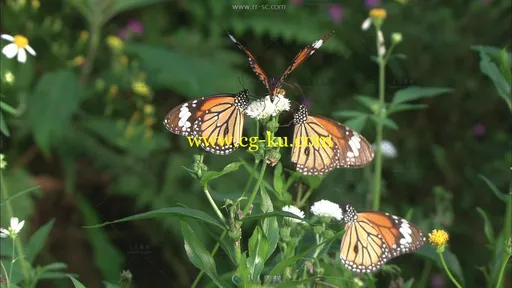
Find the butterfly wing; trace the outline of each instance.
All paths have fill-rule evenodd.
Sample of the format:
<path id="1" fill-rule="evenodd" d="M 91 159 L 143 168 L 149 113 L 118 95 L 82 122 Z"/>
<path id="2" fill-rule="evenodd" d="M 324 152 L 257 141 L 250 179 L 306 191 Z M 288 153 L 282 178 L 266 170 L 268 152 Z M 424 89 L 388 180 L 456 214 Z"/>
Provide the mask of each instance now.
<path id="1" fill-rule="evenodd" d="M 257 62 L 255 58 L 249 50 L 247 49 L 231 35 L 232 34 L 227 33 L 230 38 L 238 47 L 240 49 L 249 57 L 248 61 L 249 61 L 250 66 L 254 72 L 255 72 L 258 77 L 264 84 L 269 91 L 271 91 L 270 88 L 270 80 L 267 75 Z"/>
<path id="2" fill-rule="evenodd" d="M 270 87 L 271 95 L 277 95 L 278 92 L 276 91 L 287 76 L 301 64 L 306 60 L 320 48 L 323 44 L 326 41 L 332 36 L 334 32 L 330 32 L 332 33 L 327 34 L 320 39 L 302 49 L 295 57 L 292 62 L 283 73 L 278 81 L 277 81 Z"/>
<path id="3" fill-rule="evenodd" d="M 343 168 L 358 168 L 363 167 L 370 163 L 373 159 L 374 155 L 372 147 L 364 137 L 352 129 L 338 122 L 322 116 L 308 116 L 315 119 L 315 121 L 322 125 L 331 136 L 339 148 L 339 156 L 340 162 L 338 167 Z"/>
<path id="4" fill-rule="evenodd" d="M 361 273 L 373 272 L 379 269 L 384 263 L 390 259 L 406 253 L 417 251 L 423 245 L 425 240 L 422 231 L 415 225 L 402 218 L 385 213 L 371 211 L 358 213 L 356 220 L 347 224 L 340 249 L 340 257 L 343 264 L 350 270 Z"/>
<path id="5" fill-rule="evenodd" d="M 235 94 L 220 94 L 208 96 L 195 100 L 189 101 L 176 107 L 168 113 L 163 123 L 170 132 L 183 136 L 202 137 L 199 142 L 202 148 L 210 152 L 223 155 L 231 153 L 236 147 L 240 141 L 241 136 L 244 124 L 244 111 L 247 107 L 248 103 L 248 92 L 245 90 Z M 213 123 L 216 125 L 210 125 L 214 121 L 220 121 Z"/>
<path id="6" fill-rule="evenodd" d="M 296 170 L 301 173 L 307 175 L 321 175 L 335 168 L 339 165 L 339 151 L 337 146 L 332 140 L 327 130 L 313 118 L 307 116 L 307 120 L 304 123 L 295 125 L 294 130 L 292 148 L 292 162 L 296 164 Z"/>

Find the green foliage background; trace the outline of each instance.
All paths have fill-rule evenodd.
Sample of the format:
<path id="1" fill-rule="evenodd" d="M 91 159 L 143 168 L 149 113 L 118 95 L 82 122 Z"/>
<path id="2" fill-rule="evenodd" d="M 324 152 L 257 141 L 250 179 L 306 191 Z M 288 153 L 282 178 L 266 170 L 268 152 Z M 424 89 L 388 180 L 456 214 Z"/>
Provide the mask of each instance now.
<path id="1" fill-rule="evenodd" d="M 343 20 L 335 24 L 328 13 L 335 1 L 274 2 L 286 5 L 284 10 L 236 10 L 231 4 L 275 4 L 261 1 L 178 1 L 136 0 L 76 1 L 43 1 L 37 10 L 28 3 L 19 9 L 12 9 L 14 1 L 1 1 L 1 33 L 25 35 L 38 54 L 22 64 L 1 56 L 1 101 L 21 109 L 20 115 L 1 114 L 11 136 L 2 135 L 1 150 L 9 163 L 3 180 L 12 193 L 40 184 L 37 193 L 25 194 L 12 201 L 15 214 L 31 223 L 24 233 L 31 234 L 52 218 L 56 218 L 49 240 L 36 261 L 41 264 L 56 261 L 68 263 L 68 272 L 76 273 L 87 287 L 101 287 L 101 280 L 117 283 L 121 270 L 130 269 L 137 287 L 189 287 L 198 272 L 184 253 L 180 222 L 169 218 L 122 223 L 95 229 L 81 228 L 155 209 L 182 205 L 213 214 L 200 186 L 183 167 L 192 165 L 192 155 L 202 153 L 199 149 L 187 147 L 187 139 L 168 133 L 162 124 L 166 112 L 182 102 L 215 93 L 237 93 L 244 86 L 257 98 L 267 92 L 249 69 L 246 58 L 221 30 L 229 30 L 252 52 L 269 75 L 277 76 L 285 69 L 297 51 L 333 29 L 336 35 L 288 78 L 287 97 L 311 103 L 311 112 L 343 121 L 335 112 L 361 109 L 354 96 L 361 95 L 375 96 L 377 89 L 377 67 L 370 57 L 375 54 L 374 34 L 361 31 L 360 26 L 369 13 L 363 1 L 338 1 L 343 7 Z M 412 214 L 412 220 L 424 229 L 444 228 L 451 234 L 450 249 L 457 256 L 467 287 L 483 287 L 484 275 L 478 268 L 490 262 L 482 212 L 495 232 L 502 228 L 505 207 L 478 175 L 484 175 L 502 191 L 510 191 L 510 113 L 490 79 L 481 72 L 479 52 L 471 46 L 511 47 L 511 3 L 506 0 L 483 1 L 473 0 L 425 0 L 395 1 L 385 0 L 382 5 L 389 12 L 383 29 L 389 44 L 391 32 L 402 32 L 404 40 L 394 51 L 408 57 L 390 60 L 386 81 L 386 95 L 409 86 L 453 87 L 453 92 L 417 102 L 428 105 L 428 109 L 401 113 L 393 117 L 399 130 L 385 129 L 384 139 L 392 141 L 398 150 L 398 158 L 384 160 L 382 211 L 404 216 Z M 321 181 L 316 177 L 302 180 L 309 186 L 317 186 L 310 202 L 326 199 L 339 203 L 349 202 L 362 211 L 370 206 L 370 178 L 367 169 L 355 170 L 339 169 L 330 173 Z M 239 197 L 247 180 L 244 168 L 212 183 L 214 200 Z M 142 22 L 144 33 L 125 42 L 121 52 L 109 48 L 105 37 L 118 34 L 127 22 L 134 19 Z M 392 261 L 401 267 L 403 276 L 420 278 L 425 265 L 419 257 L 405 256 Z M 226 157 L 205 154 L 204 162 L 212 170 L 221 170 L 227 163 L 252 158 L 242 149 Z M 96 59 L 74 66 L 72 59 L 80 55 L 92 55 L 87 49 L 91 41 L 99 41 Z M 210 231 L 194 226 L 197 238 L 210 250 L 214 245 Z M 145 81 L 154 93 L 150 96 L 137 95 L 131 87 L 135 81 Z M 373 123 L 367 122 L 360 130 L 369 141 L 375 140 Z M 41 287 L 70 287 L 67 280 L 44 280 Z M 442 274 L 440 267 L 432 267 L 427 277 L 432 279 Z M 292 168 L 288 156 L 283 156 L 284 173 L 289 174 Z M 247 119 L 246 136 L 255 134 L 254 122 Z M 473 129 L 478 123 L 486 127 L 485 135 L 477 135 Z M 1 226 L 6 227 L 9 221 L 2 210 Z M 16 77 L 12 84 L 5 78 L 8 71 Z M 155 109 L 153 114 L 144 112 L 145 104 Z M 80 40 L 83 30 L 89 31 L 89 38 Z M 295 194 L 299 187 L 291 186 L 288 192 Z M 494 56 L 500 52 L 483 47 Z M 118 90 L 113 97 L 111 86 L 116 85 Z M 218 269 L 228 271 L 218 263 Z"/>

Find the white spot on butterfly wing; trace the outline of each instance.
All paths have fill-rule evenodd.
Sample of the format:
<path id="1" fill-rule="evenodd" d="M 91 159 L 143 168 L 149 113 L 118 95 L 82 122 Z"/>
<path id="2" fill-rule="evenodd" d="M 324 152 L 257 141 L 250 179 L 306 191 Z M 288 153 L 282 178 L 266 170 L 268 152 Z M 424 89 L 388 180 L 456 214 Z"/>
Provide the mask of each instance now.
<path id="1" fill-rule="evenodd" d="M 319 40 L 315 42 L 314 42 L 312 46 L 316 49 L 320 48 L 323 44 L 323 40 L 321 39 Z M 311 54 L 314 53 L 314 49 L 311 53 Z"/>
<path id="2" fill-rule="evenodd" d="M 354 156 L 358 156 L 359 154 L 359 150 L 361 147 L 360 143 L 361 141 L 361 140 L 359 136 L 360 135 L 354 134 L 350 139 L 348 143 L 351 148 L 354 155 Z"/>

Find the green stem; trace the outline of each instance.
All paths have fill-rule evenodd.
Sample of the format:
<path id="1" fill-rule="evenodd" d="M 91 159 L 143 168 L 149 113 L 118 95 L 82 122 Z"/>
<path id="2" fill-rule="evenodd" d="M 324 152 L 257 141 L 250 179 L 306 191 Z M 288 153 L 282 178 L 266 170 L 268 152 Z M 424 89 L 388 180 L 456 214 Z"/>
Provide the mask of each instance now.
<path id="1" fill-rule="evenodd" d="M 6 278 L 7 283 L 8 287 L 9 288 L 10 286 L 10 277 L 9 277 L 5 268 L 5 267 L 2 262 L 0 262 L 1 268 L 2 266 L 2 271 L 3 271 Z"/>
<path id="2" fill-rule="evenodd" d="M 82 84 L 85 84 L 87 81 L 93 68 L 93 63 L 96 59 L 98 48 L 100 43 L 101 25 L 97 23 L 91 23 L 90 32 L 90 40 L 86 59 L 82 69 L 80 79 Z"/>
<path id="3" fill-rule="evenodd" d="M 9 274 L 9 279 L 12 279 L 12 273 L 13 267 L 15 256 L 15 240 L 13 237 L 12 249 L 11 260 Z M 10 287 L 10 283 L 8 283 L 8 287 Z"/>
<path id="4" fill-rule="evenodd" d="M 256 197 L 257 193 L 258 192 L 262 181 L 266 170 L 267 164 L 265 161 L 262 165 L 259 176 L 248 201 L 246 205 L 243 210 L 243 216 L 245 216 L 248 212 L 252 204 Z"/>
<path id="5" fill-rule="evenodd" d="M 299 203 L 297 203 L 297 208 L 301 208 L 306 202 L 310 196 L 312 194 L 313 190 L 314 189 L 310 188 L 306 191 L 306 193 L 302 199 L 301 199 Z"/>
<path id="6" fill-rule="evenodd" d="M 317 247 L 313 256 L 314 259 L 316 259 L 319 253 L 325 244 L 324 242 L 322 245 L 320 245 L 319 244 L 323 242 L 323 238 L 320 234 L 316 234 L 316 240 L 318 247 Z M 322 223 L 322 228 L 323 226 L 322 232 L 322 234 L 325 229 L 325 223 Z"/>
<path id="7" fill-rule="evenodd" d="M 24 252 L 20 237 L 16 237 L 13 240 L 13 251 L 16 245 L 18 252 L 18 257 L 21 264 L 25 282 L 28 283 L 29 281 L 29 273 L 26 261 L 24 257 Z M 10 218 L 14 217 L 13 210 L 10 201 L 5 201 L 5 200 L 10 198 L 5 183 L 3 174 L 0 170 L 0 177 L 2 196 L 4 198 L 4 202 L 6 204 L 6 208 L 9 219 Z M 9 272 L 11 275 L 12 269 L 12 261 L 11 263 L 11 271 Z M 13 258 L 11 261 L 15 259 Z M 14 251 L 13 256 L 14 258 Z"/>
<path id="8" fill-rule="evenodd" d="M 496 283 L 496 288 L 499 288 L 504 287 L 502 284 L 506 268 L 508 264 L 510 256 L 506 253 L 504 253 L 505 255 L 506 256 L 502 258 L 502 262 L 499 274 L 498 279 Z"/>
<path id="9" fill-rule="evenodd" d="M 507 249 L 506 245 L 507 245 L 509 240 L 511 236 L 511 231 L 512 227 L 511 226 L 512 220 L 511 222 L 512 214 L 512 194 L 509 194 L 507 204 L 505 216 L 505 226 L 503 230 L 504 240 L 508 242 L 505 245 L 504 249 Z M 496 287 L 498 288 L 502 287 L 502 282 L 504 281 L 504 277 L 506 269 L 505 269 L 508 264 L 510 256 L 507 251 L 504 251 L 503 254 L 501 261 L 502 261 L 502 265 L 496 282 Z"/>
<path id="10" fill-rule="evenodd" d="M 441 261 L 446 272 L 449 277 L 456 287 L 457 286 L 458 288 L 462 288 L 462 287 L 455 279 L 451 273 L 447 266 L 442 252 L 438 252 L 439 256 L 440 254 Z"/>
<path id="11" fill-rule="evenodd" d="M 208 187 L 208 185 L 205 185 L 203 189 L 207 198 L 210 203 L 210 204 L 215 211 L 217 215 L 222 222 L 225 223 L 226 221 L 220 210 L 217 206 L 210 193 Z"/>
<path id="12" fill-rule="evenodd" d="M 382 153 L 381 144 L 383 136 L 383 125 L 381 120 L 376 125 L 376 140 L 375 163 L 375 171 L 373 185 L 373 201 L 372 210 L 379 210 L 380 204 L 381 183 L 382 173 Z M 379 69 L 379 108 L 377 117 L 382 119 L 384 116 L 384 106 L 385 84 L 384 86 L 385 78 L 385 67 L 386 63 L 382 55 L 378 55 Z M 377 52 L 379 49 L 379 44 L 377 39 Z"/>
<path id="13" fill-rule="evenodd" d="M 426 284 L 428 280 L 428 277 L 431 271 L 432 267 L 432 263 L 429 261 L 425 261 L 425 267 L 423 270 L 417 285 L 418 288 L 421 288 L 426 287 Z"/>

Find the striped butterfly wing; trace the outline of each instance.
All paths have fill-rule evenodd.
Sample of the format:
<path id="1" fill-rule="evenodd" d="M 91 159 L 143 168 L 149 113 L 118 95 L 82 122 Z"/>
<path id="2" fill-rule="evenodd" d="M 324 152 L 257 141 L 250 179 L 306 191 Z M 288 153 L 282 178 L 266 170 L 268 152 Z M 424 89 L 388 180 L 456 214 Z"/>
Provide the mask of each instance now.
<path id="1" fill-rule="evenodd" d="M 296 163 L 296 170 L 305 175 L 321 175 L 339 166 L 339 153 L 337 145 L 333 142 L 331 137 L 327 130 L 314 119 L 308 116 L 304 106 L 301 106 L 299 112 L 294 114 L 294 127 L 291 162 Z"/>
<path id="2" fill-rule="evenodd" d="M 235 150 L 240 140 L 244 124 L 244 111 L 247 107 L 248 103 L 248 92 L 245 90 L 235 94 L 220 94 L 208 96 L 195 100 L 190 101 L 176 107 L 168 113 L 163 123 L 169 131 L 179 135 L 191 137 L 198 137 L 201 147 L 207 151 L 217 154 L 223 155 L 228 154 Z M 213 121 L 218 121 L 214 125 L 210 125 Z"/>
<path id="3" fill-rule="evenodd" d="M 360 134 L 352 129 L 338 122 L 322 116 L 308 116 L 314 118 L 318 123 L 324 127 L 333 138 L 339 149 L 339 156 L 340 162 L 338 167 L 343 168 L 360 168 L 365 166 L 373 160 L 374 154 L 371 144 Z"/>
<path id="4" fill-rule="evenodd" d="M 248 57 L 249 64 L 250 66 L 257 76 L 264 84 L 269 91 L 271 91 L 270 89 L 271 85 L 270 84 L 270 80 L 267 75 L 261 67 L 257 62 L 255 58 L 250 51 L 246 48 L 230 34 L 226 32 L 231 40 L 236 44 L 238 48 L 244 52 Z"/>
<path id="5" fill-rule="evenodd" d="M 340 254 L 341 262 L 350 270 L 360 273 L 374 272 L 390 259 L 406 253 L 410 253 L 418 250 L 424 244 L 425 240 L 423 233 L 418 227 L 404 219 L 396 216 L 385 213 L 372 211 L 358 213 L 348 204 L 344 214 L 345 221 L 347 224 L 340 248 Z"/>
<path id="6" fill-rule="evenodd" d="M 278 93 L 277 89 L 279 89 L 282 83 L 288 75 L 304 62 L 320 48 L 323 44 L 326 41 L 333 35 L 334 31 L 332 31 L 310 45 L 307 46 L 301 50 L 299 52 L 295 57 L 292 62 L 283 73 L 279 79 L 279 80 L 272 84 L 270 88 L 272 95 L 277 95 Z"/>

